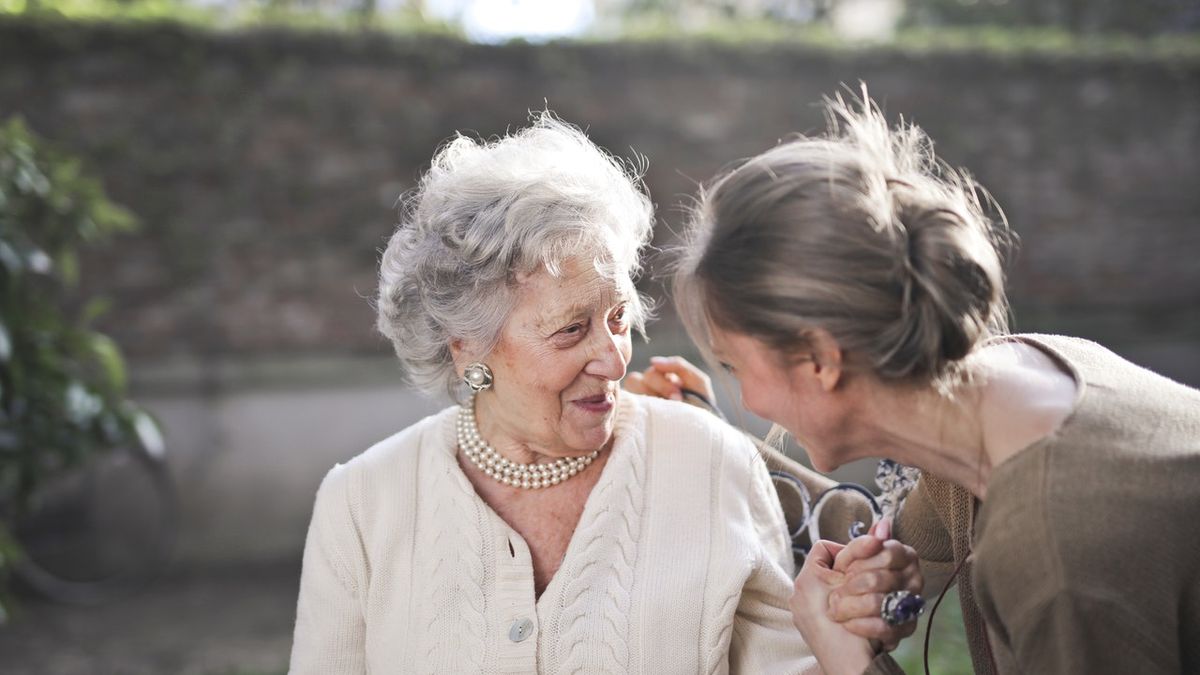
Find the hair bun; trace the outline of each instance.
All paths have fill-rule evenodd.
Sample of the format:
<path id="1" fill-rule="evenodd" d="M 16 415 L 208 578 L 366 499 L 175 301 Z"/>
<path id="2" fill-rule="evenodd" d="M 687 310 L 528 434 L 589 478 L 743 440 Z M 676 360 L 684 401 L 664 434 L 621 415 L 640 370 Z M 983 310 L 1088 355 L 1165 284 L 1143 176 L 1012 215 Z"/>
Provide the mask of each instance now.
<path id="1" fill-rule="evenodd" d="M 841 96 L 826 101 L 830 129 L 818 138 L 798 138 L 771 149 L 724 173 L 702 193 L 690 225 L 688 250 L 676 272 L 675 291 L 688 330 L 702 342 L 709 325 L 753 335 L 786 356 L 811 349 L 804 336 L 814 328 L 829 332 L 846 355 L 846 362 L 888 380 L 923 380 L 940 388 L 957 371 L 957 364 L 985 339 L 1007 330 L 1001 259 L 1009 240 L 1004 217 L 973 179 L 936 158 L 931 140 L 918 127 L 903 123 L 893 129 L 863 91 L 863 99 L 849 104 Z"/>
<path id="2" fill-rule="evenodd" d="M 915 375 L 940 376 L 953 363 L 968 355 L 979 342 L 993 334 L 996 316 L 1003 313 L 1001 263 L 995 249 L 974 217 L 953 208 L 906 203 L 901 196 L 896 212 L 897 239 L 904 249 L 897 257 L 901 264 L 898 273 L 902 295 L 901 310 L 893 331 L 894 345 L 883 354 L 877 366 L 882 374 L 898 377 Z"/>

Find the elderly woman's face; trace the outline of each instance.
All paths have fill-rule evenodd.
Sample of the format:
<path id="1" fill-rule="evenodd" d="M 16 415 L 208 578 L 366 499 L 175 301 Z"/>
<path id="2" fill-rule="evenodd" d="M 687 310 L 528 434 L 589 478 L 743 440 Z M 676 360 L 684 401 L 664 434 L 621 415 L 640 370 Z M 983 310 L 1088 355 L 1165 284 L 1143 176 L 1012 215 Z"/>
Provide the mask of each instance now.
<path id="1" fill-rule="evenodd" d="M 567 260 L 557 278 L 542 270 L 523 279 L 517 305 L 506 323 L 497 346 L 486 360 L 496 376 L 493 388 L 479 399 L 481 431 L 487 434 L 489 427 L 539 453 L 554 456 L 575 456 L 603 447 L 612 436 L 620 388 L 631 354 L 630 322 L 627 309 L 634 291 L 628 280 L 612 280 L 598 273 L 589 258 Z"/>

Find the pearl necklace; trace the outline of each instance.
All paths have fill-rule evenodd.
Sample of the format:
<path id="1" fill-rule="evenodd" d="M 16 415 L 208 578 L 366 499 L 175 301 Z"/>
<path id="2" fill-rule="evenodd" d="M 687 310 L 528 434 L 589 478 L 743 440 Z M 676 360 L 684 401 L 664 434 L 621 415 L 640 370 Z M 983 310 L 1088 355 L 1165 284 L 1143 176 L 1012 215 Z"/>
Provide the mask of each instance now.
<path id="1" fill-rule="evenodd" d="M 457 442 L 463 453 L 471 463 L 493 479 L 510 486 L 526 489 L 537 489 L 556 485 L 577 474 L 595 460 L 600 451 L 596 450 L 582 457 L 562 458 L 546 464 L 522 464 L 511 461 L 497 453 L 479 434 L 474 413 L 474 396 L 469 403 L 460 407 L 457 420 Z"/>

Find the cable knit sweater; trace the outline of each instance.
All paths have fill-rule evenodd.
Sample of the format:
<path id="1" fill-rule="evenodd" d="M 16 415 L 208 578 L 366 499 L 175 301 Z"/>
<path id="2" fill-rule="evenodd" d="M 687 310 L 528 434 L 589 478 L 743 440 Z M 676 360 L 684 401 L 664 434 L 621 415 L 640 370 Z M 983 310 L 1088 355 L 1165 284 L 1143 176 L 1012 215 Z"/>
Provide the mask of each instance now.
<path id="1" fill-rule="evenodd" d="M 320 486 L 305 549 L 291 665 L 291 673 L 655 673 L 819 673 L 815 660 L 792 624 L 786 601 L 791 592 L 792 562 L 780 508 L 764 465 L 751 442 L 735 430 L 690 405 L 622 393 L 611 456 L 591 493 L 558 572 L 536 600 L 530 551 L 521 537 L 478 497 L 455 459 L 455 406 L 419 422 L 331 471 Z"/>

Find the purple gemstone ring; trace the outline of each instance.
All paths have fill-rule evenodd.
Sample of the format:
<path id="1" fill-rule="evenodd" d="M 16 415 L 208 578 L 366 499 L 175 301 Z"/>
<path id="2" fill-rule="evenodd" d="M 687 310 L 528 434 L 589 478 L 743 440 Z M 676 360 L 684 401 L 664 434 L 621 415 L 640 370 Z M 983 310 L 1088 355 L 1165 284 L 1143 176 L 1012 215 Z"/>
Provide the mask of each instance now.
<path id="1" fill-rule="evenodd" d="M 923 613 L 925 602 L 921 596 L 904 590 L 890 592 L 885 595 L 881 604 L 880 615 L 889 625 L 899 625 L 914 621 Z"/>

